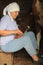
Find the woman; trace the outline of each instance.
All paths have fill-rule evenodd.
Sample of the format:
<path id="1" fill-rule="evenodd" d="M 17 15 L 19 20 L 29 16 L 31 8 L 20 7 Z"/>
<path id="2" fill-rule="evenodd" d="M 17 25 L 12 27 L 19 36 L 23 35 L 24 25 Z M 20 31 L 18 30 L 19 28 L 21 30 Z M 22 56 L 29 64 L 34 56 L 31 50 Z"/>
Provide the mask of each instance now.
<path id="1" fill-rule="evenodd" d="M 1 18 L 0 27 L 0 32 L 1 38 L 0 36 L 1 41 L 0 39 L 1 43 L 1 49 L 5 52 L 15 52 L 23 48 L 25 48 L 28 53 L 32 58 L 35 63 L 40 63 L 40 60 L 42 63 L 42 59 L 41 61 L 36 54 L 37 54 L 36 49 L 38 48 L 37 45 L 34 33 L 32 32 L 31 31 L 26 33 L 26 31 L 23 35 L 23 33 L 20 29 L 19 31 L 18 25 L 17 25 L 15 20 L 19 13 L 20 9 L 19 5 L 15 2 L 12 3 L 5 7 L 4 12 L 3 10 L 3 15 L 5 15 Z M 9 14 L 6 14 L 7 13 Z"/>

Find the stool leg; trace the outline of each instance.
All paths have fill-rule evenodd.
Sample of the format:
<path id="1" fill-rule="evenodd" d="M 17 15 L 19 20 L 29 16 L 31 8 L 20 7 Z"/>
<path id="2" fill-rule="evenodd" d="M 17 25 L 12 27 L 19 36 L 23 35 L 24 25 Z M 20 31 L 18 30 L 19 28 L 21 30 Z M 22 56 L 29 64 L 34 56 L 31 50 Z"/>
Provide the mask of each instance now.
<path id="1" fill-rule="evenodd" d="M 14 54 L 12 54 L 13 58 L 12 59 L 12 65 L 14 65 Z"/>

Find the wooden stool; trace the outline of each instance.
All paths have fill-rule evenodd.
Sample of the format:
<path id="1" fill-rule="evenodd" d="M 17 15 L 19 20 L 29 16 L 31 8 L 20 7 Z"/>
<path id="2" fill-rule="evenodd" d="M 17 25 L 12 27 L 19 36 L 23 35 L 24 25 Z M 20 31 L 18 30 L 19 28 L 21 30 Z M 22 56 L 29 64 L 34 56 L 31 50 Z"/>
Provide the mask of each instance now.
<path id="1" fill-rule="evenodd" d="M 13 65 L 14 60 L 13 59 L 13 54 L 11 53 L 6 53 L 0 50 L 0 65 Z"/>

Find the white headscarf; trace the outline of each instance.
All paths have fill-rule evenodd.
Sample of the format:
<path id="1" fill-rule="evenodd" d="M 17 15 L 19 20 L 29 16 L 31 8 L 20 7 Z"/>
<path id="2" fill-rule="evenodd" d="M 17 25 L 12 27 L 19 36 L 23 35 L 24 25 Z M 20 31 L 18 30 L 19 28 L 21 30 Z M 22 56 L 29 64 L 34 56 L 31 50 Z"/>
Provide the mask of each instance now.
<path id="1" fill-rule="evenodd" d="M 20 9 L 19 5 L 15 2 L 11 3 L 5 7 L 3 11 L 3 15 L 6 15 L 6 12 L 10 13 L 11 12 L 16 11 L 20 11 Z"/>

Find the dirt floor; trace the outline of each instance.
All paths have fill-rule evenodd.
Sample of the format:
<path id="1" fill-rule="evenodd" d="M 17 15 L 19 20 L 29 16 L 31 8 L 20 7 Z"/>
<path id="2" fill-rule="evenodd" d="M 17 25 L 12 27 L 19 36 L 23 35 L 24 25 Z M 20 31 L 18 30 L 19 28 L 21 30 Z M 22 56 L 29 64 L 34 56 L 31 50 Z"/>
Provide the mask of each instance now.
<path id="1" fill-rule="evenodd" d="M 26 49 L 23 49 L 15 53 L 14 54 L 14 65 L 35 65 L 32 63 L 32 59 L 31 58 L 25 50 Z"/>
<path id="2" fill-rule="evenodd" d="M 27 53 L 25 49 L 23 49 L 17 52 L 13 53 L 13 60 L 11 60 L 12 56 L 11 55 L 9 56 L 10 55 L 2 52 L 2 53 L 0 53 L 0 65 L 35 65 L 35 64 L 33 64 L 33 62 L 32 62 L 32 58 L 29 56 L 29 54 Z M 43 64 L 40 64 L 40 65 L 43 65 Z M 12 64 L 12 63 L 14 63 Z M 13 62 L 14 61 L 14 62 Z"/>

